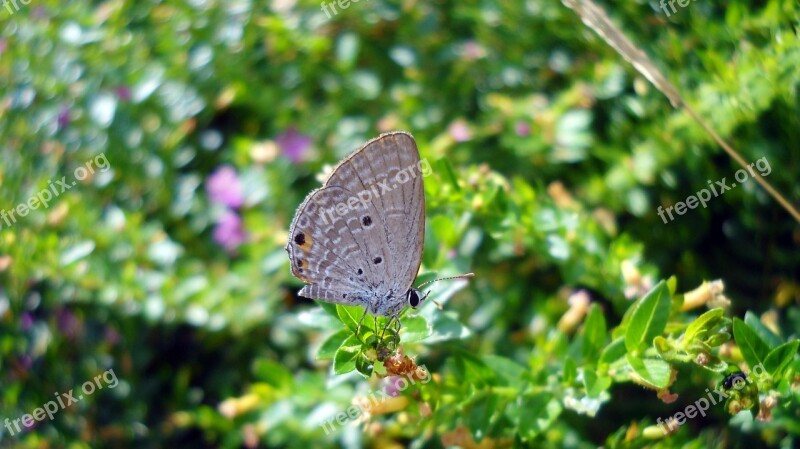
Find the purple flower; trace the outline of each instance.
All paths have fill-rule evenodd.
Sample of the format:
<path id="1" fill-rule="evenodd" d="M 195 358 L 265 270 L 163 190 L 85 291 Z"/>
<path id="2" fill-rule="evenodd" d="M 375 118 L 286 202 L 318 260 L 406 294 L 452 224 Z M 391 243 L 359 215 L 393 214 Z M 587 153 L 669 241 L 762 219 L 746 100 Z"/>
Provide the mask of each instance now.
<path id="1" fill-rule="evenodd" d="M 32 366 L 33 364 L 33 358 L 30 354 L 25 354 L 20 357 L 18 361 L 19 365 L 19 367 L 27 372 Z"/>
<path id="2" fill-rule="evenodd" d="M 120 86 L 115 89 L 117 96 L 120 100 L 121 101 L 126 102 L 130 100 L 131 98 L 131 92 L 129 87 L 125 86 Z"/>
<path id="3" fill-rule="evenodd" d="M 115 345 L 120 342 L 120 335 L 118 331 L 112 327 L 106 327 L 104 332 L 105 342 L 111 345 Z"/>
<path id="4" fill-rule="evenodd" d="M 228 164 L 220 167 L 209 176 L 206 183 L 206 190 L 212 202 L 224 205 L 233 208 L 239 208 L 244 202 L 244 198 L 243 187 L 234 168 Z"/>
<path id="5" fill-rule="evenodd" d="M 23 432 L 27 432 L 32 430 L 38 427 L 39 423 L 39 421 L 35 420 L 31 420 L 26 424 L 25 420 L 21 420 L 22 426 L 22 430 Z"/>
<path id="6" fill-rule="evenodd" d="M 475 41 L 470 40 L 464 43 L 461 48 L 461 52 L 464 57 L 467 61 L 473 61 L 485 57 L 487 52 L 483 46 Z"/>
<path id="7" fill-rule="evenodd" d="M 525 137 L 529 135 L 531 130 L 530 124 L 524 121 L 518 121 L 515 125 L 515 130 L 518 136 Z"/>
<path id="8" fill-rule="evenodd" d="M 29 312 L 24 312 L 21 317 L 20 322 L 20 326 L 23 331 L 27 331 L 28 330 L 33 326 L 34 320 L 32 316 Z"/>
<path id="9" fill-rule="evenodd" d="M 246 238 L 246 234 L 243 228 L 242 220 L 236 212 L 227 210 L 218 222 L 213 232 L 213 237 L 215 241 L 228 251 L 233 251 L 244 242 Z"/>
<path id="10" fill-rule="evenodd" d="M 385 390 L 386 394 L 392 397 L 399 396 L 402 391 L 408 388 L 409 384 L 408 380 L 400 376 L 391 376 L 386 378 L 386 383 Z"/>
<path id="11" fill-rule="evenodd" d="M 69 108 L 66 106 L 62 106 L 57 116 L 57 122 L 59 129 L 63 129 L 68 126 L 71 120 Z"/>
<path id="12" fill-rule="evenodd" d="M 282 153 L 294 163 L 302 162 L 305 158 L 311 146 L 312 138 L 308 136 L 298 133 L 294 127 L 289 127 L 285 132 L 277 137 L 276 141 L 281 150 Z"/>
<path id="13" fill-rule="evenodd" d="M 78 334 L 80 327 L 80 323 L 77 317 L 69 309 L 64 307 L 57 312 L 57 324 L 60 331 L 68 338 L 74 338 Z"/>
<path id="14" fill-rule="evenodd" d="M 34 10 L 32 16 L 36 19 L 41 19 L 48 18 L 48 10 L 45 8 L 41 6 L 37 6 Z"/>
<path id="15" fill-rule="evenodd" d="M 472 133 L 469 128 L 467 124 L 464 120 L 458 120 L 450 124 L 448 131 L 452 138 L 457 142 L 462 142 L 470 140 L 472 137 Z"/>

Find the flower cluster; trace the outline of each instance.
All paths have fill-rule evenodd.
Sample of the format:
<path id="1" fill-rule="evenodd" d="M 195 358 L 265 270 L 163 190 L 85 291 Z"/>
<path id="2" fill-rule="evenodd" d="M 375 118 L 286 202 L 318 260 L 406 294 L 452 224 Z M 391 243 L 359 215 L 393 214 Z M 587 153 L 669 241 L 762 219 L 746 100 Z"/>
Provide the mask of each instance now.
<path id="1" fill-rule="evenodd" d="M 218 218 L 213 233 L 214 240 L 229 252 L 235 251 L 246 239 L 246 234 L 238 210 L 244 203 L 244 189 L 235 169 L 229 165 L 223 165 L 213 172 L 208 178 L 206 184 L 206 190 L 211 202 L 225 207 L 223 214 Z"/>

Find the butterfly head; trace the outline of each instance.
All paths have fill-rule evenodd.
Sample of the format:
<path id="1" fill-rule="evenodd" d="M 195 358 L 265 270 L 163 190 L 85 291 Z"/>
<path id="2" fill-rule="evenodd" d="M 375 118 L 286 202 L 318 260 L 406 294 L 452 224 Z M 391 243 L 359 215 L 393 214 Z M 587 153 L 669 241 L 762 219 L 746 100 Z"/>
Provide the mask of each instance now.
<path id="1" fill-rule="evenodd" d="M 421 290 L 414 288 L 410 288 L 406 294 L 406 300 L 409 306 L 415 309 L 424 301 L 427 296 L 426 293 L 423 297 Z"/>
<path id="2" fill-rule="evenodd" d="M 421 288 L 431 283 L 444 280 L 467 278 L 474 277 L 473 272 L 461 275 L 436 279 L 423 283 L 417 288 L 410 288 L 406 293 L 406 300 L 409 306 L 415 309 L 425 300 L 430 292 L 426 292 L 423 296 Z M 440 305 L 434 301 L 437 305 L 441 309 Z"/>

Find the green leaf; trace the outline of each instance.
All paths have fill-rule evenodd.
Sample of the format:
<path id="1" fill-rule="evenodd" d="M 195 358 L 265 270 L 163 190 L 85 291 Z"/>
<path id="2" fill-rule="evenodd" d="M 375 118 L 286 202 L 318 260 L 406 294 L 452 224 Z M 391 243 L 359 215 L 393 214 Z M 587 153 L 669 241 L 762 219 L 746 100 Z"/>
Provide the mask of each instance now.
<path id="1" fill-rule="evenodd" d="M 624 337 L 619 337 L 614 340 L 608 345 L 604 348 L 600 356 L 600 363 L 607 363 L 609 364 L 616 361 L 625 356 L 626 352 L 625 342 Z"/>
<path id="2" fill-rule="evenodd" d="M 775 348 L 783 343 L 783 339 L 774 333 L 760 321 L 757 315 L 749 311 L 747 311 L 745 315 L 744 321 L 750 328 L 756 332 L 759 336 L 770 348 Z"/>
<path id="3" fill-rule="evenodd" d="M 611 378 L 607 376 L 599 376 L 593 369 L 583 369 L 583 381 L 585 390 L 588 397 L 594 398 L 598 397 L 611 386 L 612 382 Z"/>
<path id="4" fill-rule="evenodd" d="M 654 337 L 661 334 L 666 326 L 669 316 L 671 303 L 668 288 L 664 281 L 660 281 L 656 286 L 635 304 L 625 335 L 625 346 L 629 352 L 637 351 L 652 344 Z"/>
<path id="5" fill-rule="evenodd" d="M 254 364 L 254 373 L 257 378 L 278 389 L 289 388 L 293 385 L 293 377 L 291 371 L 287 369 L 284 365 L 272 360 L 262 359 L 257 359 Z"/>
<path id="6" fill-rule="evenodd" d="M 459 351 L 451 358 L 447 362 L 450 366 L 449 371 L 452 372 L 459 383 L 465 383 L 477 387 L 484 385 L 494 385 L 497 379 L 492 369 L 487 366 L 483 361 L 474 355 L 465 351 Z"/>
<path id="7" fill-rule="evenodd" d="M 336 305 L 337 315 L 344 325 L 353 331 L 357 329 L 359 323 L 364 313 L 364 309 L 359 306 L 350 306 Z M 364 321 L 362 322 L 362 326 L 367 325 L 371 325 L 365 317 Z"/>
<path id="8" fill-rule="evenodd" d="M 362 354 L 364 353 L 359 353 L 355 360 L 355 369 L 363 376 L 368 379 L 370 378 L 374 369 L 373 363 Z"/>
<path id="9" fill-rule="evenodd" d="M 489 429 L 494 419 L 495 414 L 500 413 L 498 405 L 499 397 L 493 394 L 486 394 L 478 397 L 473 396 L 470 402 L 463 410 L 461 415 L 465 420 L 468 426 L 472 431 L 474 437 L 479 441 L 487 435 L 481 433 L 480 429 Z"/>
<path id="10" fill-rule="evenodd" d="M 520 402 L 516 402 L 510 405 L 509 415 L 518 429 L 520 438 L 524 441 L 529 441 L 549 429 L 558 418 L 563 410 L 562 403 L 550 393 L 540 393 L 530 396 L 524 396 Z"/>
<path id="11" fill-rule="evenodd" d="M 592 361 L 598 356 L 602 347 L 605 346 L 607 329 L 605 319 L 601 307 L 594 302 L 590 307 L 589 311 L 587 315 L 583 329 L 583 336 L 582 353 L 585 359 Z"/>
<path id="12" fill-rule="evenodd" d="M 327 338 L 320 347 L 317 352 L 316 357 L 317 360 L 328 360 L 333 358 L 336 352 L 349 335 L 352 335 L 350 331 L 346 329 L 341 329 L 334 333 Z"/>
<path id="13" fill-rule="evenodd" d="M 673 275 L 669 278 L 666 281 L 667 286 L 671 295 L 674 295 L 677 290 L 677 277 Z"/>
<path id="14" fill-rule="evenodd" d="M 685 344 L 689 344 L 703 331 L 708 331 L 716 324 L 717 324 L 724 314 L 724 310 L 721 308 L 715 308 L 704 313 L 692 322 L 685 331 L 683 340 Z"/>
<path id="15" fill-rule="evenodd" d="M 634 372 L 647 384 L 654 388 L 660 389 L 667 388 L 670 382 L 671 370 L 670 365 L 661 359 L 639 358 L 629 353 L 626 358 Z"/>
<path id="16" fill-rule="evenodd" d="M 716 373 L 722 373 L 726 371 L 728 367 L 728 364 L 715 355 L 708 355 L 708 362 L 706 365 L 702 365 L 703 368 Z"/>
<path id="17" fill-rule="evenodd" d="M 797 352 L 800 345 L 800 340 L 792 340 L 781 345 L 771 350 L 765 358 L 763 366 L 770 375 L 776 378 L 780 376 L 785 368 L 789 365 Z"/>
<path id="18" fill-rule="evenodd" d="M 736 343 L 739 347 L 744 358 L 748 365 L 752 368 L 759 364 L 763 364 L 766 357 L 769 352 L 769 347 L 758 335 L 753 329 L 748 326 L 745 322 L 738 318 L 734 318 L 733 323 L 733 332 Z"/>
<path id="19" fill-rule="evenodd" d="M 444 178 L 449 182 L 456 192 L 461 191 L 461 187 L 458 183 L 458 177 L 455 173 L 449 160 L 445 158 L 443 158 L 436 161 L 436 163 L 439 167 L 438 173 L 444 173 L 443 179 Z"/>
<path id="20" fill-rule="evenodd" d="M 356 368 L 355 363 L 356 357 L 358 356 L 361 343 L 355 335 L 350 335 L 341 345 L 334 355 L 333 369 L 335 374 L 343 374 L 352 371 Z"/>
<path id="21" fill-rule="evenodd" d="M 495 355 L 487 355 L 482 357 L 484 363 L 494 371 L 498 379 L 500 379 L 504 385 L 516 387 L 520 387 L 525 382 L 527 370 L 525 367 L 510 359 Z"/>
<path id="22" fill-rule="evenodd" d="M 564 385 L 571 385 L 575 380 L 577 376 L 577 365 L 573 358 L 569 356 L 564 357 L 563 380 Z"/>
<path id="23" fill-rule="evenodd" d="M 431 324 L 432 330 L 430 336 L 426 339 L 426 343 L 432 343 L 450 340 L 465 339 L 471 335 L 471 331 L 459 321 L 451 316 L 453 312 L 440 312 L 433 314 L 432 318 L 428 317 L 427 319 Z"/>
<path id="24" fill-rule="evenodd" d="M 403 326 L 400 333 L 401 342 L 408 343 L 422 340 L 430 335 L 430 329 L 427 322 L 424 317 L 418 315 L 412 317 L 404 318 L 402 322 Z"/>
<path id="25" fill-rule="evenodd" d="M 659 353 L 663 358 L 665 354 L 671 355 L 675 352 L 673 348 L 669 341 L 662 336 L 658 336 L 654 338 L 654 346 Z"/>

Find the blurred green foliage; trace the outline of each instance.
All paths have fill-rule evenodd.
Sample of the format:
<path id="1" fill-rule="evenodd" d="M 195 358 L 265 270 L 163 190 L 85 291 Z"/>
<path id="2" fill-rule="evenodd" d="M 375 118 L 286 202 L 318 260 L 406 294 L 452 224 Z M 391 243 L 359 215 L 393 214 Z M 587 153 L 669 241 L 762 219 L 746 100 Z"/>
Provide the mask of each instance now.
<path id="1" fill-rule="evenodd" d="M 315 1 L 60 2 L 7 2 L 0 12 L 0 210 L 17 212 L 13 221 L 0 221 L 0 420 L 17 419 L 111 368 L 120 385 L 98 391 L 14 436 L 2 422 L 2 447 L 495 447 L 795 447 L 800 436 L 798 333 L 800 322 L 800 227 L 753 182 L 747 182 L 665 224 L 656 213 L 739 169 L 688 116 L 678 111 L 558 1 L 517 2 L 353 2 L 329 19 Z M 293 211 L 331 165 L 383 130 L 411 131 L 434 173 L 425 179 L 427 223 L 422 279 L 474 270 L 476 279 L 432 285 L 432 302 L 404 316 L 399 334 L 402 355 L 352 339 L 357 311 L 300 299 L 283 248 Z M 667 17 L 655 1 L 603 5 L 615 21 L 657 61 L 694 107 L 750 161 L 769 160 L 768 181 L 796 203 L 800 195 L 800 7 L 795 0 L 695 2 Z M 732 372 L 761 364 L 770 373 L 724 407 L 715 406 L 667 436 L 657 424 L 705 395 Z M 363 397 L 378 397 L 368 415 L 348 412 Z M 44 191 L 56 192 L 47 207 L 28 202 Z"/>

